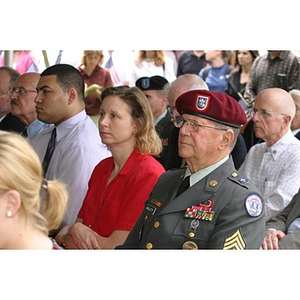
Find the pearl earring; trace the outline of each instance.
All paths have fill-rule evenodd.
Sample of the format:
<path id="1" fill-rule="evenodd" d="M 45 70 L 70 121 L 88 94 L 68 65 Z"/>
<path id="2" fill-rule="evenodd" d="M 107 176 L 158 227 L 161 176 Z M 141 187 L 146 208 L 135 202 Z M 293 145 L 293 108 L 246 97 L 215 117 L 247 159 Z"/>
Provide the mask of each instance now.
<path id="1" fill-rule="evenodd" d="M 7 212 L 7 217 L 11 217 L 12 216 L 12 212 L 10 211 Z"/>

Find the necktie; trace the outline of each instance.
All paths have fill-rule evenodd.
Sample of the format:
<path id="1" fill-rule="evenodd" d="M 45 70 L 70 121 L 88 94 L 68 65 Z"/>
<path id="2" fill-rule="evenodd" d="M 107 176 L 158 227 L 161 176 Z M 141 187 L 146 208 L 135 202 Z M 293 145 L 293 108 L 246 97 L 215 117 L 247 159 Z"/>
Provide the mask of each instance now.
<path id="1" fill-rule="evenodd" d="M 183 192 L 189 188 L 190 184 L 190 176 L 187 176 L 183 181 L 181 185 L 178 190 L 177 195 L 178 196 L 183 193 Z"/>
<path id="2" fill-rule="evenodd" d="M 55 148 L 56 136 L 56 129 L 55 127 L 52 131 L 51 136 L 49 140 L 45 156 L 44 155 L 43 164 L 44 174 L 46 174 L 48 167 L 49 164 L 53 153 Z"/>

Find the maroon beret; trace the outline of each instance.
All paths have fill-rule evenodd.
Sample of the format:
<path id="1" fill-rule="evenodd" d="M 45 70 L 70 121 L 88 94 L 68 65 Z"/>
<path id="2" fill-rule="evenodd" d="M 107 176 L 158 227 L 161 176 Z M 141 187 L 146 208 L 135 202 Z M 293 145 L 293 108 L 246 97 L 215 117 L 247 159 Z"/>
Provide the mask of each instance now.
<path id="1" fill-rule="evenodd" d="M 176 107 L 177 111 L 181 114 L 191 114 L 217 122 L 231 127 L 238 128 L 246 124 L 247 120 L 246 116 L 243 109 L 237 101 L 233 98 L 225 93 L 208 91 L 206 90 L 193 90 L 186 92 L 179 96 L 176 101 Z"/>

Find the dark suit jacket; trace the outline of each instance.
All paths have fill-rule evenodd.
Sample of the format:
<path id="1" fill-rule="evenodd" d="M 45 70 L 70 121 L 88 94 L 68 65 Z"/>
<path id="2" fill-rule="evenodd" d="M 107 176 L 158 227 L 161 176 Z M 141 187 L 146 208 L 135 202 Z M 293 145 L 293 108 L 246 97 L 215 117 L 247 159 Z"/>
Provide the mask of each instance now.
<path id="1" fill-rule="evenodd" d="M 157 157 L 155 157 L 163 166 L 166 170 L 173 168 L 181 167 L 180 166 L 182 160 L 178 154 L 178 138 L 175 138 L 174 135 L 177 128 L 173 125 L 173 118 L 170 112 L 168 111 L 166 116 L 157 124 L 155 128 L 161 140 L 163 148 L 161 154 Z"/>
<path id="2" fill-rule="evenodd" d="M 295 136 L 296 138 L 300 140 L 300 130 Z"/>
<path id="3" fill-rule="evenodd" d="M 281 231 L 286 233 L 288 228 L 291 224 L 296 218 L 300 217 L 300 190 L 293 198 L 287 207 L 281 212 L 267 222 L 267 228 L 273 228 Z M 286 235 L 279 242 L 279 249 L 300 249 L 300 230 L 298 230 Z"/>
<path id="4" fill-rule="evenodd" d="M 244 139 L 242 135 L 242 134 L 239 133 L 235 146 L 231 153 L 234 163 L 236 170 L 237 168 L 237 171 L 244 161 L 248 151 L 247 152 L 247 147 Z"/>
<path id="5" fill-rule="evenodd" d="M 14 131 L 15 132 L 20 133 L 25 129 L 25 125 L 16 117 L 14 116 L 10 113 L 8 113 L 3 119 L 0 123 L 0 130 L 10 131 Z"/>
<path id="6" fill-rule="evenodd" d="M 128 237 L 123 246 L 117 247 L 123 249 L 213 249 L 259 249 L 264 237 L 265 229 L 264 204 L 255 186 L 240 176 L 235 169 L 231 157 L 226 162 L 178 196 L 176 194 L 183 180 L 185 168 L 166 171 L 159 179 L 145 204 L 144 210 Z M 211 210 L 214 216 L 210 220 L 203 218 L 193 218 L 186 214 L 188 209 L 193 206 L 206 205 L 213 199 Z M 249 214 L 249 206 L 258 212 L 256 216 Z"/>

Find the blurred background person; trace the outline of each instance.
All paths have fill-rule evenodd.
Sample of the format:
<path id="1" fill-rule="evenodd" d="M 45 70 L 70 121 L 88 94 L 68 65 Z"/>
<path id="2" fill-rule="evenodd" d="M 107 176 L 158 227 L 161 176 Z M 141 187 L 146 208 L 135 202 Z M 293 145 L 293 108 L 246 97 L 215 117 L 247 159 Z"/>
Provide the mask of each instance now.
<path id="1" fill-rule="evenodd" d="M 37 72 L 39 71 L 38 66 L 36 59 L 31 52 L 32 51 L 18 50 L 14 50 L 13 53 L 13 66 L 12 66 L 19 74 L 23 74 L 27 72 Z M 0 59 L 0 66 L 4 66 L 4 57 L 5 53 L 4 50 L 1 54 Z"/>
<path id="2" fill-rule="evenodd" d="M 246 85 L 245 90 L 244 97 L 247 103 L 246 114 L 249 122 L 246 128 L 246 139 L 248 148 L 260 141 L 255 138 L 253 122 L 251 119 L 253 105 L 258 94 L 261 91 L 268 88 L 280 88 L 288 92 L 293 89 L 299 89 L 300 74 L 298 58 L 295 54 L 290 51 L 272 51 L 270 50 L 266 53 L 257 57 L 254 61 L 250 72 L 249 79 Z"/>
<path id="3" fill-rule="evenodd" d="M 250 108 L 252 107 L 256 97 L 260 91 L 269 88 L 280 88 L 288 92 L 293 89 L 299 89 L 300 75 L 300 68 L 297 56 L 293 52 L 289 51 L 273 51 L 269 50 L 266 54 L 259 56 L 253 63 L 251 70 L 249 79 L 247 83 L 244 96 Z"/>
<path id="4" fill-rule="evenodd" d="M 57 228 L 60 224 L 64 214 L 68 199 L 68 194 L 66 188 L 61 182 L 54 180 L 47 181 L 43 179 L 43 170 L 39 159 L 37 155 L 26 140 L 22 136 L 4 131 L 0 131 L 0 219 L 0 249 L 57 249 L 58 247 L 55 241 L 48 238 L 48 234 L 50 230 Z M 41 193 L 44 199 L 39 198 Z"/>
<path id="5" fill-rule="evenodd" d="M 116 246 L 123 243 L 134 225 L 144 207 L 144 203 L 157 180 L 164 170 L 161 164 L 151 156 L 160 154 L 162 147 L 159 138 L 155 130 L 150 107 L 145 95 L 136 87 L 131 88 L 122 86 L 104 89 L 102 95 L 102 102 L 100 110 L 99 131 L 102 140 L 112 152 L 112 157 L 104 160 L 95 167 L 89 182 L 89 188 L 75 223 L 70 226 L 65 226 L 56 237 L 58 244 L 65 244 L 65 248 L 94 249 L 112 249 Z"/>
<path id="6" fill-rule="evenodd" d="M 83 54 L 81 63 L 78 69 L 83 77 L 86 86 L 85 93 L 85 106 L 86 112 L 93 120 L 97 124 L 98 120 L 100 104 L 101 94 L 101 90 L 106 87 L 113 86 L 113 82 L 110 75 L 109 71 L 101 67 L 102 62 L 104 57 L 102 51 L 98 51 L 86 50 Z"/>
<path id="7" fill-rule="evenodd" d="M 292 89 L 289 93 L 292 97 L 294 101 L 296 109 L 296 112 L 291 124 L 291 129 L 295 137 L 300 140 L 300 90 Z"/>
<path id="8" fill-rule="evenodd" d="M 30 72 L 20 75 L 16 80 L 12 89 L 10 89 L 11 105 L 11 111 L 12 115 L 17 117 L 25 126 L 25 129 L 20 133 L 29 140 L 33 139 L 35 136 L 37 134 L 52 125 L 51 124 L 47 124 L 37 119 L 36 105 L 34 101 L 37 94 L 36 88 L 40 77 L 39 73 Z"/>
<path id="9" fill-rule="evenodd" d="M 11 114 L 10 95 L 10 89 L 12 88 L 15 81 L 20 75 L 16 70 L 10 67 L 4 66 L 0 68 L 0 130 L 13 131 L 20 133 L 25 129 L 25 125 L 16 117 Z"/>
<path id="10" fill-rule="evenodd" d="M 236 99 L 242 106 L 246 110 L 246 105 L 244 98 L 244 96 L 246 85 L 249 80 L 250 72 L 255 58 L 259 56 L 259 52 L 250 50 L 239 50 L 235 52 L 236 70 L 232 71 L 228 78 L 227 83 L 226 93 Z M 250 119 L 246 125 L 245 125 L 241 131 L 247 147 L 247 152 L 252 145 L 256 143 L 258 139 L 255 136 L 253 128 L 253 123 Z"/>
<path id="11" fill-rule="evenodd" d="M 208 86 L 210 91 L 221 92 L 225 92 L 227 85 L 227 80 L 230 73 L 234 70 L 233 66 L 229 64 L 231 58 L 232 52 L 230 51 L 210 50 L 205 52 L 206 60 L 210 63 L 207 67 L 200 69 L 199 76 L 205 81 Z"/>
<path id="12" fill-rule="evenodd" d="M 173 117 L 168 107 L 168 94 L 164 86 L 169 83 L 164 77 L 158 76 L 154 76 L 150 77 L 142 77 L 136 81 L 136 85 L 146 96 L 150 106 L 154 120 L 155 128 L 161 140 L 162 146 L 162 151 L 159 155 L 155 157 L 163 166 L 167 170 L 172 168 L 173 163 L 172 158 L 174 149 L 177 146 L 172 144 L 172 139 L 173 131 L 175 127 L 173 123 Z"/>
<path id="13" fill-rule="evenodd" d="M 235 58 L 236 63 L 235 70 L 232 71 L 228 77 L 226 92 L 228 94 L 234 98 L 238 101 L 241 100 L 241 96 L 244 97 L 245 89 L 247 82 L 248 82 L 250 73 L 254 59 L 259 56 L 259 52 L 250 50 L 239 50 L 234 52 Z"/>
<path id="14" fill-rule="evenodd" d="M 103 51 L 104 58 L 103 60 L 102 67 L 107 69 L 110 73 L 111 78 L 113 82 L 113 86 L 128 85 L 129 86 L 131 73 L 130 72 L 130 67 L 132 66 L 132 62 L 134 59 L 134 51 L 130 50 L 129 51 L 123 50 L 110 50 L 106 51 Z"/>
<path id="15" fill-rule="evenodd" d="M 206 67 L 208 64 L 207 60 L 206 62 L 205 52 L 202 50 L 188 50 L 190 51 L 186 51 L 181 54 L 178 60 L 177 77 L 184 74 L 194 74 L 198 75 L 202 68 Z"/>
<path id="16" fill-rule="evenodd" d="M 131 75 L 130 86 L 134 86 L 136 81 L 140 78 L 146 76 L 150 77 L 156 75 L 161 76 L 165 78 L 170 82 L 176 79 L 176 76 L 174 70 L 173 61 L 170 57 L 166 56 L 165 51 L 138 51 L 136 60 L 133 63 L 131 70 Z"/>

